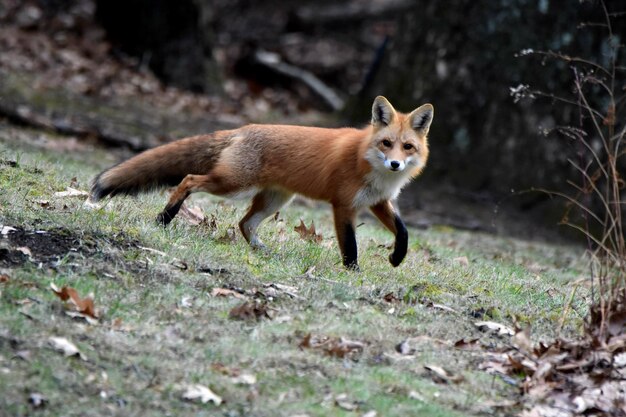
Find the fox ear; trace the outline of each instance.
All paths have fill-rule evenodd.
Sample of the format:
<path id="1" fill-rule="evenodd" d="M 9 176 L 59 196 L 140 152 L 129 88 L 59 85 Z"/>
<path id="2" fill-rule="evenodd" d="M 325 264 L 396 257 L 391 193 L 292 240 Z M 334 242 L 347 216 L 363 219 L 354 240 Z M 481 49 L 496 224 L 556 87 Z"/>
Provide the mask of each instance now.
<path id="1" fill-rule="evenodd" d="M 428 133 L 434 114 L 434 107 L 430 104 L 425 104 L 410 113 L 409 118 L 411 126 L 417 133 L 421 135 L 425 135 Z"/>
<path id="2" fill-rule="evenodd" d="M 372 124 L 375 126 L 386 126 L 390 124 L 395 117 L 396 113 L 393 107 L 385 97 L 381 96 L 377 96 L 373 103 L 372 112 Z"/>

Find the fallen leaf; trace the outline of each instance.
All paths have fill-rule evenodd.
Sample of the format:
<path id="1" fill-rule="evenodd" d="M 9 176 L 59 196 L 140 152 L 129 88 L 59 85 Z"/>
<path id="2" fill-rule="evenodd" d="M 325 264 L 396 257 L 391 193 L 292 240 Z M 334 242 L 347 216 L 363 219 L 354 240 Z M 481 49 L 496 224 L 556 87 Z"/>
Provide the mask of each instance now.
<path id="1" fill-rule="evenodd" d="M 466 341 L 465 339 L 461 339 L 457 341 L 454 343 L 454 347 L 460 349 L 474 349 L 480 347 L 478 341 L 480 340 L 477 338 L 475 339 L 471 339 Z"/>
<path id="2" fill-rule="evenodd" d="M 89 192 L 76 189 L 71 187 L 67 187 L 65 191 L 57 192 L 53 193 L 55 197 L 87 197 L 89 196 Z"/>
<path id="3" fill-rule="evenodd" d="M 17 229 L 10 226 L 3 226 L 0 232 L 0 235 L 6 235 L 12 232 L 17 230 Z"/>
<path id="4" fill-rule="evenodd" d="M 266 303 L 254 301 L 245 301 L 245 302 L 235 307 L 230 311 L 229 316 L 231 319 L 244 320 L 249 320 L 254 319 L 258 320 L 264 318 L 272 319 L 268 312 L 268 308 Z"/>
<path id="5" fill-rule="evenodd" d="M 430 306 L 436 309 L 448 312 L 454 313 L 458 313 L 458 311 L 448 306 L 442 304 L 432 303 Z"/>
<path id="6" fill-rule="evenodd" d="M 513 329 L 509 327 L 499 323 L 490 321 L 481 321 L 474 323 L 477 328 L 482 331 L 497 332 L 497 334 L 502 336 L 507 335 L 513 336 L 515 333 Z"/>
<path id="7" fill-rule="evenodd" d="M 426 398 L 423 395 L 416 391 L 412 390 L 411 390 L 408 395 L 409 398 L 423 402 L 427 402 Z"/>
<path id="8" fill-rule="evenodd" d="M 232 383 L 242 385 L 252 385 L 256 384 L 257 380 L 255 375 L 251 374 L 244 373 L 232 378 Z"/>
<path id="9" fill-rule="evenodd" d="M 86 360 L 86 358 L 72 342 L 65 338 L 59 337 L 50 337 L 48 340 L 53 349 L 59 351 L 57 352 L 63 353 L 66 357 L 79 356 L 82 360 Z"/>
<path id="10" fill-rule="evenodd" d="M 234 367 L 228 367 L 220 362 L 216 362 L 211 364 L 211 368 L 215 371 L 227 376 L 236 377 L 240 375 L 242 371 L 238 368 Z"/>
<path id="11" fill-rule="evenodd" d="M 614 356 L 614 365 L 618 368 L 622 368 L 626 367 L 626 352 L 622 352 Z"/>
<path id="12" fill-rule="evenodd" d="M 311 225 L 308 229 L 301 218 L 299 226 L 294 227 L 294 231 L 298 232 L 301 238 L 305 240 L 314 242 L 319 244 L 323 238 L 321 234 L 317 234 L 314 223 L 312 220 Z"/>
<path id="13" fill-rule="evenodd" d="M 193 302 L 194 300 L 192 296 L 183 296 L 179 304 L 181 308 L 189 308 L 193 307 Z"/>
<path id="14" fill-rule="evenodd" d="M 354 411 L 358 409 L 358 403 L 354 401 L 349 400 L 347 394 L 340 394 L 336 396 L 335 400 L 335 404 L 339 407 L 347 411 Z"/>
<path id="15" fill-rule="evenodd" d="M 293 299 L 305 300 L 305 298 L 297 294 L 299 290 L 295 287 L 278 283 L 267 283 L 263 284 L 264 290 L 256 292 L 262 296 L 276 298 L 284 294 L 288 296 Z"/>
<path id="16" fill-rule="evenodd" d="M 515 400 L 503 399 L 505 400 L 493 400 L 481 401 L 479 409 L 485 411 L 492 409 L 509 409 L 519 404 L 519 402 Z"/>
<path id="17" fill-rule="evenodd" d="M 29 257 L 32 257 L 32 253 L 29 247 L 24 246 L 22 247 L 17 247 L 16 250 Z"/>
<path id="18" fill-rule="evenodd" d="M 504 363 L 500 360 L 487 360 L 478 365 L 478 369 L 486 371 L 489 374 L 496 374 L 507 375 L 509 372 L 510 367 L 509 367 Z"/>
<path id="19" fill-rule="evenodd" d="M 424 365 L 425 369 L 430 372 L 432 377 L 435 382 L 456 383 L 460 382 L 464 379 L 462 375 L 455 375 L 441 367 L 436 365 Z"/>
<path id="20" fill-rule="evenodd" d="M 89 198 L 83 203 L 83 207 L 88 210 L 94 210 L 99 209 L 103 207 L 103 204 L 91 200 L 91 198 Z"/>
<path id="21" fill-rule="evenodd" d="M 533 352 L 533 348 L 532 343 L 530 339 L 530 326 L 528 326 L 522 330 L 515 333 L 511 339 L 511 344 L 524 353 L 528 353 Z"/>
<path id="22" fill-rule="evenodd" d="M 77 318 L 85 320 L 88 324 L 95 325 L 99 323 L 98 319 L 94 318 L 87 314 L 82 313 L 75 311 L 65 311 L 66 315 L 72 318 Z"/>
<path id="23" fill-rule="evenodd" d="M 199 401 L 203 403 L 213 402 L 213 403 L 218 406 L 223 402 L 222 398 L 217 395 L 207 387 L 199 384 L 188 385 L 182 396 L 183 399 L 191 401 Z"/>
<path id="24" fill-rule="evenodd" d="M 184 219 L 190 224 L 195 226 L 199 225 L 204 222 L 206 218 L 201 208 L 199 207 L 188 207 L 184 202 L 179 211 L 178 216 Z"/>
<path id="25" fill-rule="evenodd" d="M 19 350 L 15 352 L 15 357 L 25 361 L 28 362 L 31 360 L 32 356 L 32 352 L 29 350 Z"/>
<path id="26" fill-rule="evenodd" d="M 241 299 L 246 299 L 248 298 L 244 295 L 236 291 L 230 289 L 222 288 L 213 288 L 210 294 L 214 297 L 230 297 L 230 296 Z"/>
<path id="27" fill-rule="evenodd" d="M 40 408 L 45 406 L 48 401 L 46 397 L 43 394 L 39 393 L 32 393 L 29 395 L 28 402 L 35 408 Z"/>
<path id="28" fill-rule="evenodd" d="M 469 261 L 467 257 L 465 256 L 461 256 L 463 257 L 457 257 L 452 260 L 462 266 L 469 266 Z"/>
<path id="29" fill-rule="evenodd" d="M 399 300 L 401 299 L 397 298 L 393 292 L 389 292 L 391 293 L 388 293 L 383 296 L 383 300 L 389 303 L 393 303 L 401 301 Z"/>
<path id="30" fill-rule="evenodd" d="M 0 283 L 6 283 L 10 281 L 10 279 L 9 275 L 5 274 L 0 274 Z"/>
<path id="31" fill-rule="evenodd" d="M 347 357 L 352 357 L 357 354 L 362 353 L 366 345 L 362 342 L 349 340 L 344 338 L 331 338 L 324 336 L 314 336 L 310 334 L 305 335 L 299 345 L 300 348 L 315 349 L 320 350 L 331 356 L 342 358 Z"/>
<path id="32" fill-rule="evenodd" d="M 51 290 L 63 301 L 67 301 L 69 306 L 73 311 L 90 317 L 95 319 L 99 318 L 94 306 L 93 296 L 89 296 L 85 298 L 81 298 L 76 290 L 70 287 L 64 286 L 60 289 L 52 282 L 50 285 Z"/>

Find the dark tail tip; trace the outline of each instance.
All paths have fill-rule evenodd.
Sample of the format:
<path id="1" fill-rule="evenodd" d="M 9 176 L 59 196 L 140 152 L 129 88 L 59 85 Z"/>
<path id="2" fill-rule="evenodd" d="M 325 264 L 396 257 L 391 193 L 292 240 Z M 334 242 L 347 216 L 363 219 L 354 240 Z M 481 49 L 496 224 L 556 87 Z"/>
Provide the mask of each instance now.
<path id="1" fill-rule="evenodd" d="M 103 198 L 109 195 L 113 195 L 115 190 L 111 187 L 108 187 L 103 184 L 101 180 L 102 172 L 94 179 L 90 193 L 90 198 L 94 201 L 98 201 Z"/>

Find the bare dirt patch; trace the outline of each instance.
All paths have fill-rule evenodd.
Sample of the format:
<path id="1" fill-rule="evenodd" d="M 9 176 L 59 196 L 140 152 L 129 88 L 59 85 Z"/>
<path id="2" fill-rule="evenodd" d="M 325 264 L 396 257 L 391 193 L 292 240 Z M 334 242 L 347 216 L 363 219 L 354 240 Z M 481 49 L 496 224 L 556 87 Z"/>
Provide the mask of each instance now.
<path id="1" fill-rule="evenodd" d="M 85 240 L 69 231 L 64 229 L 44 230 L 28 230 L 20 228 L 16 228 L 5 235 L 5 237 L 8 241 L 10 248 L 5 248 L 9 255 L 9 265 L 14 265 L 18 266 L 24 263 L 30 259 L 34 262 L 54 263 L 66 255 L 71 252 L 89 253 L 93 253 L 95 249 L 95 242 Z M 23 256 L 16 256 L 19 254 Z"/>

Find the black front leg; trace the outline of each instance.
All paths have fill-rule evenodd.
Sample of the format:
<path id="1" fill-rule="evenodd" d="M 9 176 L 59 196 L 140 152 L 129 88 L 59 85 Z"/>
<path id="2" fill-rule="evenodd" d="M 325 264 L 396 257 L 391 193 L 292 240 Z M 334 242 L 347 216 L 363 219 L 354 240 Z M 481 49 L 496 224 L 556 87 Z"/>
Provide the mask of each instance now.
<path id="1" fill-rule="evenodd" d="M 343 232 L 343 238 L 341 239 L 343 242 L 342 254 L 343 256 L 343 264 L 346 268 L 358 271 L 359 269 L 357 258 L 358 258 L 358 252 L 356 239 L 355 232 L 353 224 L 345 224 Z"/>
<path id="2" fill-rule="evenodd" d="M 408 245 L 408 232 L 404 223 L 400 217 L 396 214 L 394 219 L 394 223 L 396 231 L 395 238 L 394 250 L 389 257 L 390 263 L 395 267 L 399 266 L 405 257 L 407 253 Z"/>
<path id="3" fill-rule="evenodd" d="M 172 205 L 168 204 L 163 210 L 162 212 L 158 214 L 156 219 L 157 223 L 163 226 L 167 226 L 177 214 L 182 206 L 184 200 L 179 200 Z"/>

